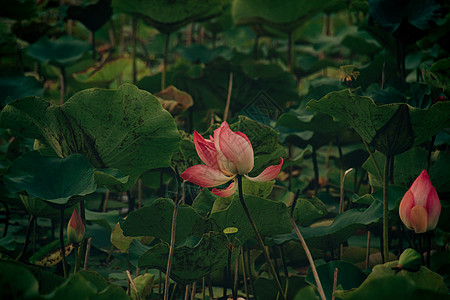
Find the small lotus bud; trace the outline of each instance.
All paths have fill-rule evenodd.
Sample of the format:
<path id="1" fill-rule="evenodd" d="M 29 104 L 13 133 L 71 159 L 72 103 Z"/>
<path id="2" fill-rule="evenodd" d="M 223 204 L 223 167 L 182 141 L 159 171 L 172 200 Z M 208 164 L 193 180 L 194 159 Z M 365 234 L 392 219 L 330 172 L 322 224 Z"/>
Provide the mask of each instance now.
<path id="1" fill-rule="evenodd" d="M 397 268 L 401 270 L 405 270 L 409 271 L 414 272 L 418 271 L 421 267 L 421 255 L 416 251 L 414 249 L 408 248 L 401 254 L 399 260 Z"/>
<path id="2" fill-rule="evenodd" d="M 83 239 L 85 235 L 85 227 L 81 218 L 76 208 L 75 208 L 71 217 L 68 224 L 67 231 L 68 239 L 70 243 L 80 243 Z"/>

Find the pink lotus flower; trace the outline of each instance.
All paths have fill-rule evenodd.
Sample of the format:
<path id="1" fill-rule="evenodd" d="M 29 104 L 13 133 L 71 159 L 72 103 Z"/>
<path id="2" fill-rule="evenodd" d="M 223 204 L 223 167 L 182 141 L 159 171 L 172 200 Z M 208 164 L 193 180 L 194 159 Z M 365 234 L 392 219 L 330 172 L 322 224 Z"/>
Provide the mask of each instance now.
<path id="1" fill-rule="evenodd" d="M 439 199 L 435 189 L 432 185 L 425 169 L 422 172 L 413 183 L 402 199 L 399 208 L 399 214 L 402 221 L 408 229 L 415 230 L 416 233 L 423 233 L 432 230 L 436 227 L 439 218 L 441 207 Z"/>
<path id="2" fill-rule="evenodd" d="M 75 208 L 71 217 L 68 224 L 67 231 L 68 239 L 70 243 L 80 243 L 83 239 L 85 235 L 85 227 L 81 218 L 76 208 Z"/>
<path id="3" fill-rule="evenodd" d="M 246 135 L 241 132 L 233 132 L 229 127 L 228 122 L 223 122 L 219 128 L 214 131 L 214 137 L 209 136 L 209 139 L 205 139 L 195 130 L 193 138 L 197 153 L 205 165 L 196 165 L 189 168 L 180 175 L 183 179 L 189 181 L 202 187 L 213 187 L 221 185 L 233 180 L 233 181 L 227 188 L 219 190 L 215 188 L 211 191 L 216 195 L 222 197 L 227 197 L 232 195 L 237 189 L 237 184 L 236 175 L 243 175 L 251 181 L 260 182 L 268 181 L 273 179 L 279 174 L 284 160 L 280 156 L 280 164 L 267 167 L 258 177 L 249 177 L 247 174 L 254 168 L 254 154 L 251 143 Z"/>

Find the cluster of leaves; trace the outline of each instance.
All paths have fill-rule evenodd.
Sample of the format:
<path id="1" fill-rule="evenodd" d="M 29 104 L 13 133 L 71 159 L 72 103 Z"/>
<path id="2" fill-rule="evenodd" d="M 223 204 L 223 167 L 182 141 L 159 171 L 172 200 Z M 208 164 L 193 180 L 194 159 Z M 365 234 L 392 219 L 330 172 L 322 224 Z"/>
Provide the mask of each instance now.
<path id="1" fill-rule="evenodd" d="M 1 201 L 4 224 L 0 241 L 0 296 L 13 299 L 43 298 L 106 299 L 157 299 L 167 288 L 173 298 L 185 294 L 188 287 L 206 292 L 230 294 L 230 288 L 258 299 L 277 299 L 277 290 L 237 195 L 222 199 L 187 182 L 181 183 L 179 173 L 200 162 L 191 136 L 194 128 L 206 137 L 228 117 L 231 129 L 247 134 L 255 154 L 254 175 L 283 158 L 285 163 L 277 180 L 261 183 L 243 181 L 245 201 L 269 249 L 288 299 L 318 299 L 316 283 L 300 243 L 290 224 L 289 207 L 296 203 L 292 216 L 311 250 L 327 299 L 421 299 L 425 296 L 437 298 L 448 295 L 449 271 L 450 104 L 449 5 L 439 0 L 390 1 L 374 0 L 269 1 L 243 0 L 130 1 L 116 0 L 81 1 L 68 5 L 54 1 L 6 0 L 0 13 L 0 149 Z M 415 178 L 426 168 L 442 202 L 441 218 L 428 246 L 432 264 L 415 270 L 392 270 L 404 248 L 415 245 L 418 237 L 405 229 L 398 216 L 399 202 Z M 66 244 L 63 230 L 74 208 L 78 206 L 86 226 L 86 239 L 79 245 Z M 383 175 L 388 177 L 389 254 L 386 258 L 377 242 L 383 220 Z M 169 285 L 163 287 L 171 243 L 174 244 Z M 74 272 L 77 261 L 84 260 L 84 271 Z M 379 170 L 386 162 L 387 176 Z M 59 225 L 60 240 L 54 240 Z"/>

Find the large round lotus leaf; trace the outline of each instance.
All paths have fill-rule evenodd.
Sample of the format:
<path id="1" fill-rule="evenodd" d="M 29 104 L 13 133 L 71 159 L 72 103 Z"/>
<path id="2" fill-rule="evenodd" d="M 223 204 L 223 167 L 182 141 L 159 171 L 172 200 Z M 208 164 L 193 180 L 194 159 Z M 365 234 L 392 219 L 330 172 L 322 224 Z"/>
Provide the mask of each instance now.
<path id="1" fill-rule="evenodd" d="M 80 154 L 74 154 L 65 158 L 42 156 L 36 150 L 25 154 L 13 161 L 12 165 L 4 178 L 5 183 L 11 191 L 16 192 L 26 191 L 31 198 L 37 198 L 58 204 L 64 204 L 68 202 L 71 197 L 78 195 L 82 196 L 92 193 L 96 190 L 97 186 L 94 179 L 94 169 L 86 157 Z"/>
<path id="2" fill-rule="evenodd" d="M 173 1 L 161 0 L 136 0 L 132 1 L 118 0 L 113 0 L 112 4 L 114 11 L 133 15 L 143 19 L 148 23 L 156 28 L 161 32 L 166 33 L 172 32 L 192 22 L 209 18 L 221 13 L 223 9 L 230 1 L 228 0 L 177 0 Z"/>
<path id="3" fill-rule="evenodd" d="M 332 224 L 328 226 L 302 227 L 298 227 L 301 233 L 307 242 L 308 246 L 321 249 L 335 249 L 338 247 L 351 236 L 358 229 L 373 224 L 378 223 L 382 217 L 382 203 L 379 201 L 374 201 L 366 210 L 352 209 L 348 210 L 337 216 Z M 268 242 L 274 243 L 280 245 L 292 240 L 298 240 L 297 236 L 294 232 L 267 238 Z"/>
<path id="4" fill-rule="evenodd" d="M 167 243 L 170 243 L 173 214 L 175 205 L 172 200 L 165 198 L 159 198 L 151 204 L 129 214 L 127 218 L 121 226 L 125 236 L 131 236 L 135 237 L 142 236 L 151 236 L 156 237 Z M 182 205 L 178 209 L 176 233 L 176 245 L 182 243 L 190 236 L 195 236 L 199 238 L 206 232 L 213 230 L 213 224 L 199 215 L 192 206 Z"/>
<path id="5" fill-rule="evenodd" d="M 332 92 L 328 94 L 320 100 L 312 100 L 308 102 L 307 109 L 311 109 L 316 111 L 328 114 L 339 120 L 345 121 L 366 141 L 380 151 L 389 155 L 393 155 L 401 153 L 409 149 L 415 145 L 419 145 L 426 141 L 443 128 L 450 126 L 450 102 L 443 102 L 437 103 L 428 109 L 423 109 L 415 108 L 403 103 L 398 103 L 383 105 L 376 105 L 370 97 L 358 96 L 346 90 Z"/>
<path id="6" fill-rule="evenodd" d="M 229 249 L 229 240 L 225 234 L 212 231 L 203 235 L 201 239 L 195 239 L 180 246 L 175 248 L 173 255 L 172 266 L 170 277 L 174 280 L 184 285 L 198 280 L 216 270 L 223 268 L 227 265 Z M 139 267 L 144 268 L 156 268 L 164 272 L 166 271 L 168 254 L 169 254 L 169 246 L 166 242 L 161 242 L 150 249 L 141 256 L 139 260 Z M 237 255 L 239 247 L 234 247 L 233 256 Z"/>
<path id="7" fill-rule="evenodd" d="M 69 6 L 67 13 L 67 17 L 72 19 L 77 20 L 84 24 L 88 29 L 94 32 L 100 29 L 110 18 L 113 12 L 111 6 L 111 0 L 100 0 L 95 3 L 89 3 L 84 5 L 76 6 Z"/>
<path id="8" fill-rule="evenodd" d="M 261 236 L 265 236 L 276 235 L 291 232 L 292 228 L 290 224 L 287 206 L 283 203 L 265 199 L 254 196 L 246 195 L 244 197 L 247 206 Z M 234 227 L 238 229 L 238 231 L 234 236 L 242 243 L 244 243 L 255 235 L 255 234 L 240 202 L 237 195 L 226 209 L 218 211 L 212 213 L 210 218 L 214 220 L 219 226 L 221 230 L 230 227 Z"/>
<path id="9" fill-rule="evenodd" d="M 27 268 L 23 266 L 18 263 L 13 262 L 1 261 L 0 264 L 0 286 L 1 288 L 0 295 L 2 299 L 36 299 L 39 295 L 39 285 L 36 279 Z"/>
<path id="10" fill-rule="evenodd" d="M 337 297 L 344 299 L 424 299 L 448 299 L 448 289 L 442 277 L 438 274 L 422 266 L 420 270 L 416 272 L 411 272 L 406 270 L 402 270 L 397 273 L 393 268 L 397 267 L 398 261 L 393 261 L 384 264 L 375 266 L 365 281 L 356 290 L 350 291 L 337 291 Z"/>
<path id="11" fill-rule="evenodd" d="M 234 21 L 237 25 L 257 25 L 259 24 L 268 25 L 284 32 L 291 32 L 310 18 L 321 12 L 328 7 L 333 6 L 341 0 L 320 0 L 316 1 L 300 0 L 279 0 L 275 1 L 271 0 L 235 0 L 232 5 L 232 14 Z"/>
<path id="12" fill-rule="evenodd" d="M 134 85 L 126 84 L 115 90 L 92 89 L 84 90 L 74 95 L 65 103 L 61 106 L 54 105 L 42 99 L 35 97 L 25 98 L 14 101 L 5 107 L 0 116 L 0 127 L 12 129 L 16 135 L 39 138 L 51 146 L 59 156 L 65 157 L 73 153 L 80 153 L 86 156 L 95 167 L 101 169 L 110 168 L 119 170 L 122 175 L 130 177 L 127 183 L 116 188 L 125 190 L 133 185 L 141 174 L 151 169 L 169 166 L 172 153 L 178 149 L 180 137 L 173 118 L 169 113 L 162 108 L 158 100 L 148 92 L 137 89 Z"/>
<path id="13" fill-rule="evenodd" d="M 43 96 L 44 89 L 42 85 L 36 78 L 29 76 L 2 76 L 0 79 L 0 105 L 4 106 L 11 101 L 16 99 L 21 98 L 28 96 Z"/>
<path id="14" fill-rule="evenodd" d="M 26 51 L 28 55 L 42 63 L 50 63 L 61 67 L 65 67 L 70 65 L 82 58 L 85 52 L 89 50 L 91 46 L 88 42 L 77 39 L 73 37 L 65 36 L 53 41 L 45 37 L 42 38 L 37 42 L 29 46 Z"/>
<path id="15" fill-rule="evenodd" d="M 343 289 L 348 290 L 359 287 L 366 278 L 366 275 L 357 267 L 353 264 L 348 262 L 342 261 L 332 261 L 320 265 L 316 265 L 318 274 L 327 299 L 331 299 L 333 291 L 334 280 L 334 276 L 335 268 L 339 269 L 338 270 L 337 279 L 337 286 L 341 286 Z M 310 267 L 305 281 L 313 285 L 317 285 L 312 272 Z"/>

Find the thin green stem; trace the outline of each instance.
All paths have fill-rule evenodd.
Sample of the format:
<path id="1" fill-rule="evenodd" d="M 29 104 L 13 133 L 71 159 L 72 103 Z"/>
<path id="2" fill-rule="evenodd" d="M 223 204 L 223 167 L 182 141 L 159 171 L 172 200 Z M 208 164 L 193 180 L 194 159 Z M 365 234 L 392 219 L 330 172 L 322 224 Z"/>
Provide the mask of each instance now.
<path id="1" fill-rule="evenodd" d="M 427 172 L 429 172 L 429 168 L 431 163 L 431 155 L 433 151 L 434 143 L 435 143 L 436 135 L 434 135 L 431 140 L 429 147 L 427 158 L 427 162 L 426 167 Z"/>
<path id="2" fill-rule="evenodd" d="M 300 232 L 298 227 L 293 218 L 293 213 L 298 196 L 299 192 L 298 190 L 294 198 L 294 201 L 291 207 L 290 220 L 290 222 L 295 232 L 301 243 L 307 257 L 310 264 L 311 270 L 315 279 L 318 291 L 320 296 L 322 300 L 326 300 L 326 297 L 316 268 L 311 254 L 305 240 Z"/>
<path id="3" fill-rule="evenodd" d="M 319 187 L 319 170 L 318 165 L 316 148 L 314 147 L 313 146 L 312 153 L 312 158 L 314 173 L 314 188 L 315 196 L 317 196 Z"/>
<path id="4" fill-rule="evenodd" d="M 168 50 L 169 46 L 170 34 L 167 34 L 165 40 L 163 58 L 163 66 L 161 82 L 161 90 L 164 90 L 166 86 L 166 74 L 167 62 Z"/>
<path id="5" fill-rule="evenodd" d="M 81 256 L 79 252 L 81 249 L 82 248 L 77 245 L 75 245 L 74 249 L 75 261 L 74 274 L 78 272 L 80 268 L 80 264 Z"/>
<path id="6" fill-rule="evenodd" d="M 389 202 L 388 196 L 389 174 L 389 164 L 392 156 L 386 155 L 385 160 L 384 170 L 383 185 L 383 256 L 384 258 L 383 263 L 384 263 L 388 260 L 389 256 L 389 251 L 388 247 L 389 241 L 388 236 L 389 224 L 388 226 L 389 210 L 388 204 Z"/>
<path id="7" fill-rule="evenodd" d="M 66 263 L 65 250 L 64 238 L 63 231 L 65 223 L 64 222 L 64 208 L 61 208 L 60 211 L 60 249 L 62 258 L 63 270 L 64 274 L 64 278 L 67 278 L 68 274 L 67 265 Z"/>
<path id="8" fill-rule="evenodd" d="M 277 287 L 282 298 L 286 300 L 285 294 L 275 270 L 261 236 L 251 215 L 245 203 L 243 195 L 242 180 L 242 175 L 237 175 L 238 182 L 239 196 L 240 201 L 243 208 L 246 214 L 255 234 L 256 239 L 260 245 L 262 249 L 264 256 L 269 267 L 269 270 L 276 282 Z"/>
<path id="9" fill-rule="evenodd" d="M 377 172 L 377 174 L 379 178 L 380 181 L 383 180 L 383 177 L 379 167 L 377 163 L 373 154 L 368 145 L 364 139 L 362 139 L 364 145 L 367 151 L 368 152 L 373 163 Z"/>
<path id="10" fill-rule="evenodd" d="M 136 53 L 137 33 L 137 21 L 135 17 L 132 17 L 131 23 L 132 21 L 132 82 L 135 83 L 137 82 L 137 68 Z"/>
<path id="11" fill-rule="evenodd" d="M 17 258 L 16 260 L 19 261 L 21 258 L 26 252 L 29 244 L 32 226 L 32 225 L 34 222 L 35 217 L 31 213 L 30 217 L 29 222 L 27 229 L 24 246 L 21 252 Z"/>

